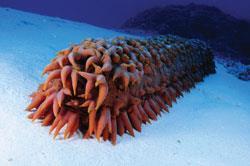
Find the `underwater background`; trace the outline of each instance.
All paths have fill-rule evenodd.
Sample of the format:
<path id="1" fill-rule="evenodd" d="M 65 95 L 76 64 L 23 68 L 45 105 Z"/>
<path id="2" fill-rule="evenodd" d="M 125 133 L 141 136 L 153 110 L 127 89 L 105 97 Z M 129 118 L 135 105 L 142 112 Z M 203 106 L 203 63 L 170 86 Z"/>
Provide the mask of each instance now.
<path id="1" fill-rule="evenodd" d="M 57 0 L 52 1 L 46 0 L 42 1 L 28 0 L 0 0 L 0 136 L 0 165 L 22 165 L 53 165 L 57 166 L 68 165 L 159 165 L 208 166 L 212 165 L 219 166 L 248 166 L 250 162 L 250 81 L 250 22 L 250 1 L 216 0 L 207 1 L 199 0 L 195 1 L 183 0 L 176 1 L 156 0 L 152 1 L 148 0 L 106 1 L 97 0 L 89 1 L 71 0 L 73 1 Z M 142 133 L 135 131 L 135 139 L 127 135 L 117 138 L 117 145 L 113 146 L 108 142 L 99 142 L 94 139 L 83 140 L 82 135 L 78 133 L 68 140 L 64 140 L 61 134 L 57 139 L 53 140 L 53 136 L 48 135 L 49 127 L 43 127 L 37 122 L 32 123 L 26 118 L 27 114 L 24 110 L 30 101 L 28 97 L 45 78 L 41 76 L 43 68 L 54 58 L 56 53 L 74 43 L 78 43 L 87 38 L 113 38 L 119 36 L 135 37 L 140 38 L 157 35 L 165 35 L 170 34 L 191 38 L 197 38 L 205 41 L 212 46 L 215 55 L 216 73 L 207 77 L 188 93 L 184 93 L 182 97 L 170 109 L 170 113 L 165 113 L 150 125 L 142 125 Z"/>
<path id="2" fill-rule="evenodd" d="M 41 1 L 27 0 L 0 0 L 0 6 L 10 7 L 21 10 L 50 16 L 54 16 L 72 20 L 84 22 L 104 27 L 117 27 L 121 26 L 124 21 L 142 11 L 146 9 L 158 6 L 173 5 L 186 5 L 190 3 L 202 4 L 216 7 L 229 14 L 236 17 L 250 20 L 250 13 L 249 9 L 250 5 L 250 0 L 237 0 L 239 1 L 231 0 L 123 0 L 125 1 L 117 0 L 107 0 L 103 1 L 99 0 L 93 0 L 89 1 L 83 0 L 45 0 Z"/>

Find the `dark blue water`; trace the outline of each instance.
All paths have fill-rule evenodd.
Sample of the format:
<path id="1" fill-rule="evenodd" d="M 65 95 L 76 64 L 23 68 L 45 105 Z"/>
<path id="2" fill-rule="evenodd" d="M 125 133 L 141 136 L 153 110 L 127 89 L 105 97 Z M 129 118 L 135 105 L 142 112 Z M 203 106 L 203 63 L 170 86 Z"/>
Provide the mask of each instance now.
<path id="1" fill-rule="evenodd" d="M 56 16 L 68 19 L 86 22 L 92 24 L 105 27 L 117 27 L 121 25 L 126 19 L 147 8 L 169 4 L 187 4 L 192 2 L 204 4 L 213 5 L 228 13 L 237 17 L 249 19 L 250 21 L 250 0 L 190 0 L 104 0 L 51 0 L 44 0 L 40 1 L 32 0 L 0 0 L 0 6 L 6 6 L 26 11 L 28 11 L 45 15 Z"/>

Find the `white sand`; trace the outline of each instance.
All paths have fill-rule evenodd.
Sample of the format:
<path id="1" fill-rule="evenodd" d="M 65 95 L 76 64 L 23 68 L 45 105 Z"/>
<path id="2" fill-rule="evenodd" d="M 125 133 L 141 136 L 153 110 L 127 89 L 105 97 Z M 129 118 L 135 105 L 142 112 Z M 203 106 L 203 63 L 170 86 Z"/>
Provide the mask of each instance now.
<path id="1" fill-rule="evenodd" d="M 78 133 L 71 140 L 53 139 L 48 133 L 49 127 L 40 127 L 39 123 L 32 124 L 26 117 L 27 113 L 23 111 L 29 102 L 28 94 L 35 90 L 39 82 L 43 80 L 40 75 L 43 68 L 55 54 L 56 51 L 66 47 L 71 43 L 76 43 L 87 37 L 111 37 L 123 34 L 85 24 L 77 23 L 55 18 L 47 17 L 21 12 L 15 10 L 0 8 L 0 166 L 15 165 L 51 165 L 55 166 L 70 165 L 189 165 L 193 166 L 208 165 L 232 165 L 239 166 L 250 165 L 250 82 L 244 82 L 227 73 L 221 65 L 217 65 L 217 74 L 207 77 L 204 82 L 200 83 L 174 105 L 169 114 L 165 114 L 151 125 L 143 126 L 142 133 L 136 133 L 135 139 L 127 135 L 118 138 L 118 145 L 112 146 L 109 142 L 101 143 L 94 139 L 90 140 L 83 140 Z"/>

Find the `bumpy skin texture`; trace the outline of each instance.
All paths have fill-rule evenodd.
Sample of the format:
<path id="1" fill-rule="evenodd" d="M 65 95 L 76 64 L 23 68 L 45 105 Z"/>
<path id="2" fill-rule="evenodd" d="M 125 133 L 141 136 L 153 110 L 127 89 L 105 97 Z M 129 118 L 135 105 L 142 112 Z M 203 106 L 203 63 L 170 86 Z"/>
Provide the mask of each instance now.
<path id="1" fill-rule="evenodd" d="M 120 37 L 110 40 L 102 40 L 87 39 L 78 45 L 74 45 L 64 50 L 60 51 L 54 59 L 44 69 L 43 74 L 48 74 L 46 81 L 40 85 L 37 91 L 31 94 L 32 102 L 26 109 L 32 113 L 28 116 L 33 121 L 37 119 L 41 119 L 44 126 L 51 125 L 50 132 L 54 132 L 54 137 L 56 137 L 65 125 L 64 138 L 70 138 L 79 129 L 83 135 L 83 138 L 91 138 L 94 136 L 98 139 L 109 140 L 115 145 L 117 135 L 122 136 L 125 132 L 134 137 L 134 129 L 140 132 L 142 124 L 151 123 L 151 120 L 157 120 L 157 116 L 164 111 L 169 112 L 168 107 L 172 107 L 172 102 L 176 102 L 177 98 L 183 95 L 182 93 L 195 86 L 195 83 L 203 80 L 204 76 L 215 72 L 215 67 L 211 50 L 206 44 L 198 40 L 191 39 L 191 40 L 169 35 L 170 36 L 161 36 L 145 39 L 135 39 Z"/>

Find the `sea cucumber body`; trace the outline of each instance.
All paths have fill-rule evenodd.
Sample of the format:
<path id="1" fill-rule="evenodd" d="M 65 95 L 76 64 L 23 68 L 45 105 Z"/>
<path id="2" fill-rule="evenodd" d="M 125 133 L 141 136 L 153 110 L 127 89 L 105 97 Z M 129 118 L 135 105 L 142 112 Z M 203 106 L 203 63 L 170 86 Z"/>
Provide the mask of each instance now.
<path id="1" fill-rule="evenodd" d="M 184 91 L 188 91 L 198 82 L 202 81 L 205 76 L 211 73 L 215 73 L 215 68 L 212 51 L 204 42 L 193 39 L 186 39 L 175 36 L 169 35 L 143 39 L 138 39 L 119 37 L 109 40 L 102 40 L 86 39 L 81 43 L 60 51 L 50 64 L 45 67 L 43 74 L 48 74 L 46 81 L 39 86 L 38 90 L 31 95 L 33 101 L 26 109 L 33 112 L 28 116 L 33 120 L 42 119 L 43 125 L 51 125 L 50 132 L 54 131 L 54 138 L 58 135 L 61 129 L 66 125 L 67 126 L 64 132 L 64 138 L 70 138 L 78 129 L 82 132 L 84 138 L 90 138 L 94 136 L 98 139 L 109 140 L 115 145 L 117 133 L 122 136 L 125 132 L 134 137 L 134 129 L 140 132 L 142 124 L 150 123 L 150 120 L 157 120 L 157 117 L 164 111 L 169 111 L 169 109 L 178 97 L 182 96 Z"/>

